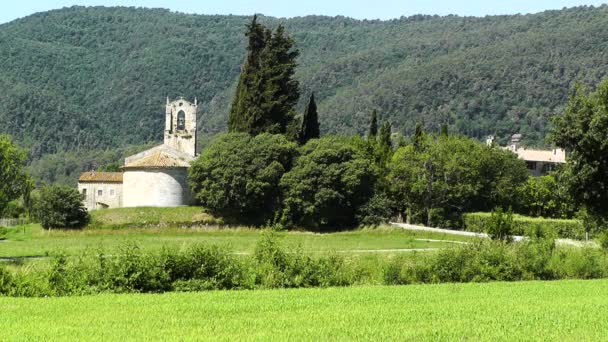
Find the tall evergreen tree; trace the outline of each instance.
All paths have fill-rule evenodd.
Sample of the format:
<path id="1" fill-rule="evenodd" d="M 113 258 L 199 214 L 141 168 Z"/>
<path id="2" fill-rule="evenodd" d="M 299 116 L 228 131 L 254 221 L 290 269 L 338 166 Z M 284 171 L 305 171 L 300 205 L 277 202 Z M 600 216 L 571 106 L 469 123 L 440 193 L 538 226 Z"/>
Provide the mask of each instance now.
<path id="1" fill-rule="evenodd" d="M 378 143 L 380 148 L 387 151 L 392 149 L 392 140 L 391 142 L 392 127 L 390 123 L 388 122 L 384 122 L 379 132 Z"/>
<path id="2" fill-rule="evenodd" d="M 320 137 L 320 131 L 318 118 L 317 107 L 314 97 L 314 92 L 310 97 L 307 108 L 304 114 L 303 119 L 302 125 L 299 137 L 300 142 L 303 146 L 306 142 L 311 139 L 315 139 Z"/>
<path id="3" fill-rule="evenodd" d="M 446 124 L 442 124 L 441 127 L 440 135 L 446 137 L 449 135 L 448 130 L 448 125 Z"/>
<path id="4" fill-rule="evenodd" d="M 231 109 L 229 120 L 229 132 L 244 132 L 255 135 L 265 132 L 279 134 L 284 134 L 295 118 L 295 106 L 299 97 L 299 83 L 294 78 L 297 57 L 299 53 L 294 47 L 294 40 L 286 34 L 283 26 L 279 24 L 274 33 L 257 22 L 257 18 L 255 15 L 253 21 L 249 26 L 246 34 L 249 40 L 247 57 L 240 76 L 235 97 Z"/>
<path id="5" fill-rule="evenodd" d="M 424 138 L 424 129 L 422 123 L 418 122 L 416 126 L 414 136 L 412 140 L 413 140 L 414 149 L 418 151 L 422 148 L 422 142 Z"/>
<path id="6" fill-rule="evenodd" d="M 233 100 L 229 116 L 228 128 L 230 132 L 249 132 L 252 119 L 260 107 L 255 104 L 259 103 L 259 91 L 261 83 L 260 75 L 261 63 L 261 56 L 267 41 L 268 32 L 262 25 L 257 22 L 257 15 L 254 15 L 251 24 L 248 25 L 246 35 L 248 39 L 247 54 L 245 61 L 240 74 L 235 96 Z"/>
<path id="7" fill-rule="evenodd" d="M 375 109 L 372 112 L 371 116 L 371 120 L 369 128 L 368 137 L 368 141 L 375 141 L 378 132 L 377 113 Z"/>

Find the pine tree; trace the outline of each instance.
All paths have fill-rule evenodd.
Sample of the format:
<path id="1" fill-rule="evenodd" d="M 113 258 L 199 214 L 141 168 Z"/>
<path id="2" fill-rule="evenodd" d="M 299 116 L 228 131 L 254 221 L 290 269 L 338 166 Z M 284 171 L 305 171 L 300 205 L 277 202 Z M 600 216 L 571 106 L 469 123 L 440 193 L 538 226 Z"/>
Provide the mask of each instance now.
<path id="1" fill-rule="evenodd" d="M 378 132 L 377 113 L 375 109 L 372 112 L 371 116 L 371 120 L 369 128 L 368 139 L 368 141 L 375 141 Z"/>
<path id="2" fill-rule="evenodd" d="M 320 133 L 318 117 L 317 108 L 314 97 L 314 92 L 310 97 L 308 105 L 303 117 L 302 127 L 299 136 L 300 144 L 305 144 L 308 140 L 318 138 L 320 137 Z"/>

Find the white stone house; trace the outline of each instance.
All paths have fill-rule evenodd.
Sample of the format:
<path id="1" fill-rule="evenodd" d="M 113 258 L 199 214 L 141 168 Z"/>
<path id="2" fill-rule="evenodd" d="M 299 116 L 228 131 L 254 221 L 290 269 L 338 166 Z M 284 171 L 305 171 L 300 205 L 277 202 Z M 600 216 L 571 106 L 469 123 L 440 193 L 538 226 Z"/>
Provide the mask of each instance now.
<path id="1" fill-rule="evenodd" d="M 85 194 L 85 204 L 89 210 L 104 208 L 125 207 L 174 207 L 192 204 L 193 200 L 190 190 L 187 177 L 190 164 L 196 156 L 197 102 L 192 103 L 181 98 L 171 102 L 167 97 L 165 117 L 164 143 L 160 145 L 126 158 L 121 173 L 111 173 L 115 180 L 113 184 L 115 195 L 120 187 L 120 195 L 117 202 L 99 202 L 100 198 L 90 192 L 106 194 L 106 191 L 113 191 L 109 188 L 102 188 L 102 184 L 110 183 L 100 182 L 101 174 L 111 174 L 93 172 L 85 173 L 80 177 L 78 187 L 81 193 Z M 90 190 L 92 184 L 96 184 L 94 190 Z"/>
<path id="2" fill-rule="evenodd" d="M 96 172 L 95 171 L 83 173 L 78 180 L 78 190 L 83 196 L 85 206 L 89 211 L 97 209 L 108 208 L 116 208 L 122 206 L 123 184 L 123 172 Z"/>
<path id="3" fill-rule="evenodd" d="M 514 134 L 511 138 L 511 145 L 502 148 L 517 154 L 518 157 L 526 162 L 527 168 L 531 176 L 539 177 L 553 171 L 558 165 L 566 163 L 566 154 L 564 150 L 557 148 L 550 150 L 529 149 L 520 146 L 520 143 L 522 136 L 521 134 Z M 494 137 L 490 136 L 487 141 L 488 144 L 493 144 Z"/>

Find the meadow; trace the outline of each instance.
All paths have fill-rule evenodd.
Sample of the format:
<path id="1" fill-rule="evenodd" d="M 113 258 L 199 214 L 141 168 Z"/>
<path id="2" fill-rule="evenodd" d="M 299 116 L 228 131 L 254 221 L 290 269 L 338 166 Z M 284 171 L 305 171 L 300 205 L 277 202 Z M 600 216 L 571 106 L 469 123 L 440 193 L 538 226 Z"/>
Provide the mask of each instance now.
<path id="1" fill-rule="evenodd" d="M 157 251 L 164 247 L 181 248 L 197 244 L 216 245 L 228 248 L 236 253 L 245 254 L 252 253 L 261 233 L 260 229 L 241 227 L 220 228 L 217 224 L 217 220 L 195 207 L 181 208 L 133 208 L 92 211 L 92 224 L 84 230 L 43 230 L 38 223 L 9 229 L 0 245 L 0 258 L 45 256 L 60 251 L 71 256 L 88 250 L 102 248 L 107 251 L 112 251 L 134 241 L 142 250 Z M 279 232 L 283 245 L 292 250 L 296 249 L 308 253 L 326 253 L 330 252 L 351 253 L 386 252 L 415 249 L 443 248 L 459 242 L 472 241 L 472 238 L 433 233 L 407 231 L 397 228 L 386 226 L 383 227 L 330 233 L 318 233 L 299 231 Z"/>
<path id="2" fill-rule="evenodd" d="M 608 280 L 568 281 L 394 286 L 375 286 L 340 288 L 237 291 L 217 291 L 192 293 L 140 294 L 113 294 L 52 298 L 0 298 L 0 324 L 3 328 L 2 340 L 278 340 L 405 340 L 604 340 L 608 324 L 603 314 L 608 310 Z"/>

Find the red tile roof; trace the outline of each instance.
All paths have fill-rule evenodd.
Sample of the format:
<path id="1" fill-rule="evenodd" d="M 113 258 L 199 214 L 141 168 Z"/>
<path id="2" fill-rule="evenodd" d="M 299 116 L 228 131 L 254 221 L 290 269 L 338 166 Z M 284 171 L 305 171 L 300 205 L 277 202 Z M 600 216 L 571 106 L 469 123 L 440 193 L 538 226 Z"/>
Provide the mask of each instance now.
<path id="1" fill-rule="evenodd" d="M 119 183 L 123 183 L 123 172 L 99 172 L 93 171 L 91 172 L 86 172 L 81 174 L 78 181 L 81 182 L 102 182 Z"/>

